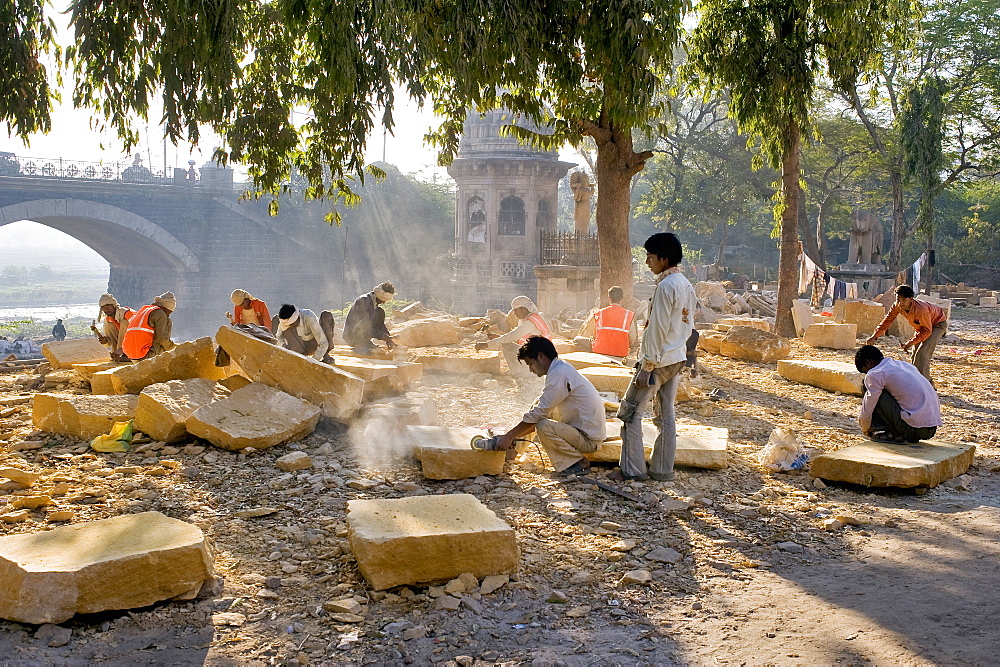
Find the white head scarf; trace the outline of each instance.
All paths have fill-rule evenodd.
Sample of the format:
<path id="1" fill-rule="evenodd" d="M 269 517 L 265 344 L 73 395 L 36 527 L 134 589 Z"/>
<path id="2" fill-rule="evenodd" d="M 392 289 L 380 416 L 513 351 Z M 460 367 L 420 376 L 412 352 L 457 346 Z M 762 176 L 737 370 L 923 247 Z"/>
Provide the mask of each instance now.
<path id="1" fill-rule="evenodd" d="M 167 309 L 171 311 L 176 310 L 177 301 L 175 295 L 171 292 L 168 291 L 154 298 L 153 304 Z"/>
<path id="2" fill-rule="evenodd" d="M 521 307 L 525 308 L 531 313 L 536 313 L 538 312 L 537 308 L 530 298 L 522 295 L 514 298 L 511 303 L 511 310 Z"/>
<path id="3" fill-rule="evenodd" d="M 241 289 L 237 289 L 232 292 L 231 297 L 231 302 L 235 305 L 241 305 L 245 299 L 254 299 L 249 293 Z"/>
<path id="4" fill-rule="evenodd" d="M 288 328 L 292 326 L 299 320 L 300 314 L 298 308 L 286 319 L 279 319 L 279 328 L 283 331 Z"/>
<path id="5" fill-rule="evenodd" d="M 116 299 L 111 293 L 105 293 L 100 296 L 99 301 L 99 307 L 103 308 L 106 305 L 114 305 L 116 308 L 119 305 Z"/>

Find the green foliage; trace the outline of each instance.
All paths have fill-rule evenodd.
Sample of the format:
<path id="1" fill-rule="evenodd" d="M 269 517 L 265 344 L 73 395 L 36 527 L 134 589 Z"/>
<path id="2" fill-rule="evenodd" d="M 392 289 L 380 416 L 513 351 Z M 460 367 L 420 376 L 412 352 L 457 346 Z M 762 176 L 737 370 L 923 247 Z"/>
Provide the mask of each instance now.
<path id="1" fill-rule="evenodd" d="M 946 89 L 944 81 L 937 76 L 929 76 L 918 81 L 909 87 L 905 94 L 897 120 L 901 139 L 903 169 L 907 178 L 918 187 L 920 194 L 918 217 L 918 228 L 925 233 L 930 233 L 933 222 L 933 201 L 941 181 L 940 173 L 944 162 L 942 148 L 944 107 L 943 94 Z"/>
<path id="2" fill-rule="evenodd" d="M 6 123 L 9 134 L 21 137 L 37 132 L 47 132 L 52 128 L 50 115 L 52 102 L 58 98 L 56 91 L 51 88 L 47 69 L 44 63 L 45 55 L 56 49 L 54 37 L 55 31 L 52 21 L 44 16 L 47 3 L 42 0 L 7 0 L 0 4 L 0 70 L 3 74 L 3 80 L 0 84 L 0 119 Z"/>

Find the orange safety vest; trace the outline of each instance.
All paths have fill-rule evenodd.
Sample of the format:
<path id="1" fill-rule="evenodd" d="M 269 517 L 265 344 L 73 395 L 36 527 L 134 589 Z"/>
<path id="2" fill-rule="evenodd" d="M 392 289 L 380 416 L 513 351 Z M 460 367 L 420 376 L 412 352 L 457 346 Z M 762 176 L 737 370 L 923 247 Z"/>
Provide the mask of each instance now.
<path id="1" fill-rule="evenodd" d="M 155 332 L 149 323 L 149 318 L 153 311 L 160 307 L 155 305 L 145 305 L 129 320 L 128 326 L 123 337 L 121 347 L 124 354 L 130 359 L 135 360 L 142 359 L 147 355 L 153 344 Z"/>
<path id="2" fill-rule="evenodd" d="M 627 357 L 630 348 L 629 333 L 634 313 L 617 304 L 612 304 L 597 311 L 595 318 L 595 331 L 592 344 L 592 352 L 619 357 Z"/>
<path id="3" fill-rule="evenodd" d="M 124 306 L 124 316 L 127 322 L 131 319 L 136 313 L 129 308 Z M 111 316 L 106 316 L 106 321 L 111 324 L 115 326 L 115 328 L 120 328 L 120 325 L 117 319 Z"/>
<path id="4" fill-rule="evenodd" d="M 542 317 L 535 313 L 530 313 L 526 319 L 534 323 L 544 337 L 551 339 L 552 336 L 551 331 Z M 527 337 L 526 337 L 518 341 L 519 345 L 527 341 Z"/>

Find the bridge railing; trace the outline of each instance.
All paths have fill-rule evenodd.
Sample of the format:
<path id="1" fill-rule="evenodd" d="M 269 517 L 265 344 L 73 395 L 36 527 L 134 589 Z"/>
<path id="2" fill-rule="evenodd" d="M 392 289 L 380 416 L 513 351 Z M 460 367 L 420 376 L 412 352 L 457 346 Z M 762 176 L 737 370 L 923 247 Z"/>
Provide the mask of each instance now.
<path id="1" fill-rule="evenodd" d="M 9 153 L 0 153 L 0 176 L 17 176 L 63 178 L 141 183 L 176 183 L 175 170 L 151 169 L 137 162 L 120 161 L 110 162 L 93 162 L 55 158 L 42 158 L 19 156 Z"/>

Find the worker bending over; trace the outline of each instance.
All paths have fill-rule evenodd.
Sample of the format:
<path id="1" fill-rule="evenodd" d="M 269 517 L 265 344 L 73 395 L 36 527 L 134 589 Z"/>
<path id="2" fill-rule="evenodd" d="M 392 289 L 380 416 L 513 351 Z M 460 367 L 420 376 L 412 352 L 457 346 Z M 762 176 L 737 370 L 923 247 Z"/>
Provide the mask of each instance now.
<path id="1" fill-rule="evenodd" d="M 476 350 L 488 349 L 501 351 L 512 374 L 517 375 L 523 375 L 518 355 L 520 346 L 527 341 L 530 336 L 541 336 L 547 339 L 551 338 L 551 331 L 548 325 L 530 298 L 522 295 L 514 298 L 511 303 L 511 311 L 519 321 L 518 325 L 511 330 L 486 342 L 476 343 Z"/>
<path id="2" fill-rule="evenodd" d="M 282 304 L 278 314 L 278 324 L 276 334 L 280 345 L 290 350 L 326 363 L 331 363 L 332 359 L 328 353 L 332 346 L 334 338 L 334 320 L 331 311 L 323 311 L 319 317 L 310 309 L 297 309 L 293 304 Z"/>
<path id="3" fill-rule="evenodd" d="M 552 342 L 544 336 L 531 335 L 518 350 L 517 358 L 524 361 L 532 373 L 545 379 L 544 388 L 536 403 L 522 418 L 521 422 L 497 439 L 496 450 L 509 450 L 514 446 L 515 440 L 534 432 L 538 442 L 547 454 L 555 470 L 564 475 L 583 474 L 590 466 L 590 461 L 583 454 L 595 452 L 606 437 L 606 426 L 604 401 L 592 384 L 571 365 L 560 359 Z"/>
<path id="4" fill-rule="evenodd" d="M 130 319 L 122 340 L 122 350 L 128 358 L 134 361 L 149 358 L 176 347 L 171 339 L 172 323 L 170 316 L 176 308 L 176 298 L 172 292 L 166 292 L 154 298 L 153 303 L 140 308 Z"/>
<path id="5" fill-rule="evenodd" d="M 911 362 L 928 381 L 932 380 L 929 370 L 929 366 L 936 346 L 947 330 L 947 319 L 945 311 L 937 305 L 916 299 L 913 289 L 907 285 L 900 285 L 895 288 L 896 299 L 893 306 L 871 336 L 865 341 L 867 345 L 872 345 L 881 336 L 885 334 L 898 315 L 902 314 L 914 329 L 914 336 L 902 345 L 903 350 L 908 352 L 912 349 Z"/>
<path id="6" fill-rule="evenodd" d="M 904 442 L 913 443 L 934 437 L 938 426 L 942 425 L 939 397 L 930 383 L 912 364 L 884 357 L 879 349 L 871 345 L 864 345 L 856 353 L 855 364 L 858 371 L 866 374 L 863 382 L 864 394 L 858 418 L 859 426 L 864 434 L 876 441 L 894 443 Z"/>
<path id="7" fill-rule="evenodd" d="M 128 361 L 122 350 L 122 343 L 124 332 L 128 329 L 129 320 L 136 314 L 129 307 L 119 305 L 115 297 L 109 293 L 104 293 L 99 299 L 99 303 L 103 333 L 98 333 L 98 341 L 109 348 L 113 361 Z"/>
<path id="8" fill-rule="evenodd" d="M 376 286 L 371 292 L 359 296 L 352 305 L 345 320 L 343 337 L 355 354 L 371 355 L 375 348 L 373 340 L 384 341 L 391 351 L 395 345 L 385 324 L 385 311 L 379 306 L 393 298 L 395 294 L 394 286 L 389 281 Z"/>
<path id="9" fill-rule="evenodd" d="M 624 295 L 622 288 L 618 286 L 609 288 L 608 295 L 610 305 L 592 311 L 574 342 L 576 349 L 587 352 L 591 352 L 618 357 L 627 357 L 638 345 L 639 339 L 634 311 L 629 310 L 620 305 Z"/>
<path id="10" fill-rule="evenodd" d="M 266 303 L 262 300 L 254 298 L 247 291 L 240 289 L 235 289 L 230 296 L 234 307 L 233 313 L 226 312 L 226 316 L 232 324 L 254 324 L 265 328 L 274 333 L 272 321 Z"/>

